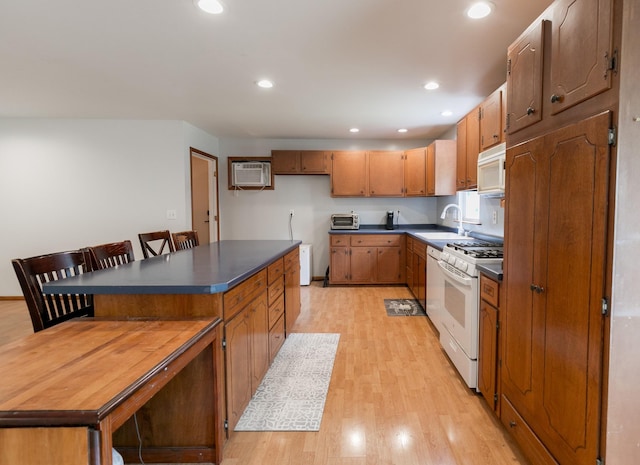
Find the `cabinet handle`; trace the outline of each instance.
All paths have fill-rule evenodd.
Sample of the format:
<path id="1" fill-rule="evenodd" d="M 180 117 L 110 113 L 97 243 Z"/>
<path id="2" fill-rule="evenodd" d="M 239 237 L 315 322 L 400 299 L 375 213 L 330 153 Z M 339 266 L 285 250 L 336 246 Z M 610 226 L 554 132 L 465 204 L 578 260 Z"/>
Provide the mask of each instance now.
<path id="1" fill-rule="evenodd" d="M 528 107 L 526 111 L 527 115 L 529 115 L 529 116 L 535 113 L 535 109 L 532 107 Z"/>
<path id="2" fill-rule="evenodd" d="M 550 99 L 551 103 L 557 103 L 562 101 L 564 96 L 560 95 L 553 94 Z"/>
<path id="3" fill-rule="evenodd" d="M 512 428 L 516 427 L 517 425 L 517 423 L 516 422 L 512 420 L 512 421 L 509 422 L 509 426 Z"/>
<path id="4" fill-rule="evenodd" d="M 531 285 L 530 283 L 530 289 L 531 291 L 535 291 L 536 293 L 541 294 L 543 291 L 544 293 L 544 287 L 536 285 L 532 283 Z"/>

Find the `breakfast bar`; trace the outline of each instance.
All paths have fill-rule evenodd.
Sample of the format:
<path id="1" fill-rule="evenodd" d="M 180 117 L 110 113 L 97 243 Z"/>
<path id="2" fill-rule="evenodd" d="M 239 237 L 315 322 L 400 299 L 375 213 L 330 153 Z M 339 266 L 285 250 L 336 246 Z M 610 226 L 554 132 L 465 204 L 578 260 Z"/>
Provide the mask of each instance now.
<path id="1" fill-rule="evenodd" d="M 45 284 L 43 292 L 51 294 L 90 294 L 94 296 L 95 317 L 113 319 L 200 319 L 221 320 L 225 330 L 221 342 L 211 353 L 199 355 L 142 409 L 136 424 L 130 420 L 113 433 L 113 443 L 127 461 L 137 459 L 139 443 L 137 436 L 140 431 L 143 441 L 142 450 L 145 461 L 154 463 L 220 462 L 222 446 L 268 367 L 299 312 L 299 241 L 273 240 L 228 240 L 199 246 Z M 216 398 L 202 381 L 203 374 L 210 370 L 213 357 Z M 180 428 L 173 428 L 170 436 L 165 434 L 166 424 L 178 424 Z M 189 392 L 188 399 L 176 406 L 174 398 L 185 399 L 184 392 Z"/>

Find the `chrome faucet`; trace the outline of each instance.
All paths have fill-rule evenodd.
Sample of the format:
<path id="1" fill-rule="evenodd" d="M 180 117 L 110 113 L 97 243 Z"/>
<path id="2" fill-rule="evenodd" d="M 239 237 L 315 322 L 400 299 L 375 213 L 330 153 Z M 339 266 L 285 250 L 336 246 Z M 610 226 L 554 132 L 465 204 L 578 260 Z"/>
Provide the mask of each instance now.
<path id="1" fill-rule="evenodd" d="M 460 206 L 452 203 L 445 206 L 440 217 L 441 219 L 445 219 L 446 215 L 446 214 L 449 209 L 454 207 L 458 209 L 459 213 L 459 219 L 458 234 L 461 235 L 466 235 L 466 233 L 462 225 L 462 210 Z"/>

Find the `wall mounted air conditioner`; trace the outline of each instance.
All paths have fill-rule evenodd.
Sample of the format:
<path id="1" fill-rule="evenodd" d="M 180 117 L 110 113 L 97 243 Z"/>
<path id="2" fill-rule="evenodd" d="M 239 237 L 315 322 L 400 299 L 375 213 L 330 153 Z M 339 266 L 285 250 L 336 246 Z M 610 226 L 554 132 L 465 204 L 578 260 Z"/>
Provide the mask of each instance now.
<path id="1" fill-rule="evenodd" d="M 232 185 L 239 187 L 267 187 L 271 186 L 271 173 L 270 162 L 232 162 Z"/>

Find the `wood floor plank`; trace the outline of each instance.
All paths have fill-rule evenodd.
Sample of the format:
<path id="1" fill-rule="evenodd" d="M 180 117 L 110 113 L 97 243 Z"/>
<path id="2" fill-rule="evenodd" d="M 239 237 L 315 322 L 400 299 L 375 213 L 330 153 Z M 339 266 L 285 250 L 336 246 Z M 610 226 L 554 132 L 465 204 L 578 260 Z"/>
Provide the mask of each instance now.
<path id="1" fill-rule="evenodd" d="M 301 289 L 302 312 L 292 332 L 320 332 L 341 334 L 320 432 L 236 432 L 225 446 L 222 465 L 529 465 L 480 396 L 468 389 L 450 363 L 439 345 L 435 329 L 425 317 L 387 317 L 383 302 L 385 298 L 411 298 L 407 288 L 400 286 L 378 287 L 323 287 L 320 281 Z M 32 330 L 25 307 L 20 312 L 15 304 L 7 311 L 7 301 L 0 301 L 0 315 L 6 316 L 0 322 L 0 343 L 25 331 L 24 323 L 6 320 L 25 319 L 27 334 Z"/>

